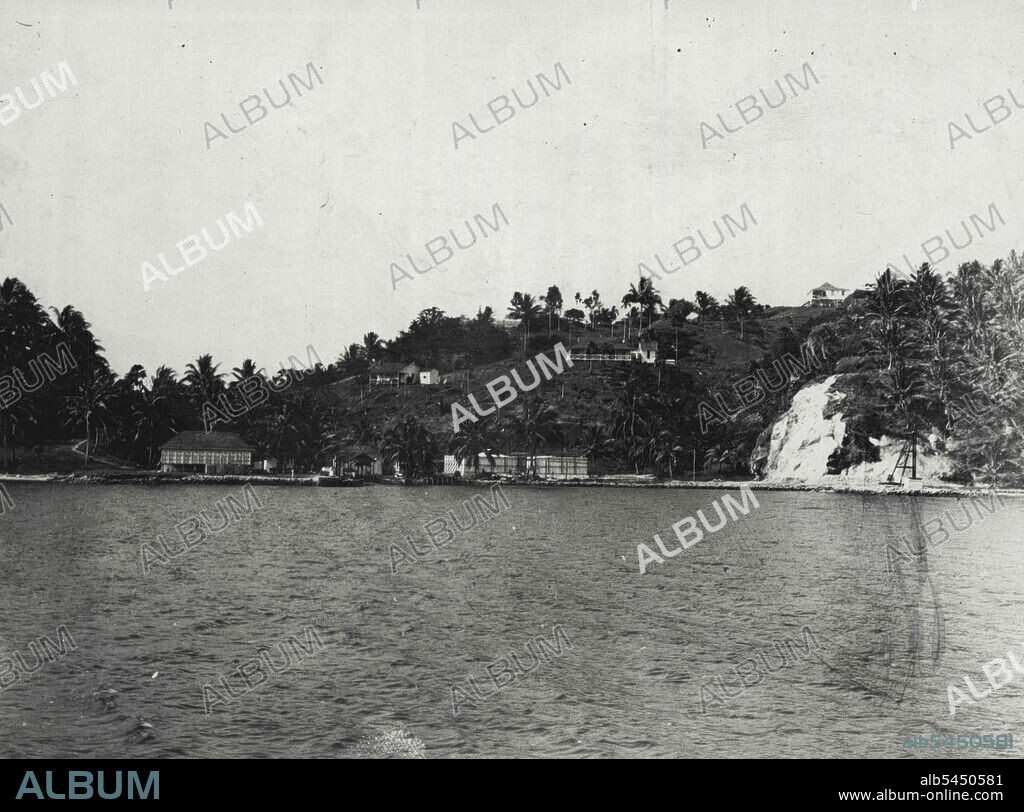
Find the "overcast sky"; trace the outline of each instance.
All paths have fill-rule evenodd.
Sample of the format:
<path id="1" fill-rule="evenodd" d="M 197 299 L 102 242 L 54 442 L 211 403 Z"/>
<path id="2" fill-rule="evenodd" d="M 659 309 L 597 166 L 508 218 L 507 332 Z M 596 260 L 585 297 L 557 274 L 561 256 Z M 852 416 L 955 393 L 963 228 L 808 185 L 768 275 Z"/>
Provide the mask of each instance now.
<path id="1" fill-rule="evenodd" d="M 390 339 L 426 306 L 467 315 L 488 304 L 502 317 L 515 289 L 541 294 L 557 283 L 567 301 L 594 288 L 615 303 L 637 277 L 637 263 L 679 265 L 671 245 L 698 230 L 717 243 L 714 223 L 747 203 L 758 224 L 656 284 L 666 301 L 705 289 L 720 297 L 742 283 L 769 304 L 800 304 L 820 281 L 855 288 L 905 253 L 918 266 L 922 242 L 995 205 L 1007 223 L 939 265 L 946 272 L 968 258 L 988 262 L 1016 247 L 1024 212 L 1017 198 L 1024 113 L 1009 100 L 1007 87 L 1024 103 L 1024 73 L 1017 68 L 1024 9 L 1012 2 L 912 0 L 739 2 L 510 0 L 407 0 L 172 0 L 1 0 L 0 93 L 36 98 L 30 80 L 66 61 L 79 83 L 0 127 L 0 201 L 12 219 L 0 234 L 0 276 L 19 276 L 46 306 L 72 304 L 85 312 L 117 372 L 138 361 L 151 373 L 163 362 L 177 369 L 207 351 L 228 371 L 247 357 L 274 368 L 312 343 L 326 364 L 370 329 Z M 205 228 L 218 239 L 217 219 L 254 204 L 266 225 L 145 292 L 141 267 L 163 253 L 175 268 L 182 264 L 174 244 Z M 510 222 L 438 268 L 392 287 L 391 262 L 426 264 L 425 244 L 498 203 Z M 451 123 L 495 127 L 485 104 L 514 87 L 528 104 L 527 80 L 542 72 L 553 81 L 557 62 L 572 80 L 501 125 L 454 145 Z M 226 132 L 220 114 L 240 128 L 239 102 L 265 87 L 280 100 L 279 80 L 294 72 L 305 79 L 312 60 L 324 82 L 236 135 Z M 715 118 L 739 128 L 735 102 L 763 88 L 776 100 L 775 79 L 802 75 L 805 61 L 820 81 L 731 135 Z M 1006 97 L 1011 117 L 993 126 L 980 104 L 998 93 Z M 971 132 L 950 147 L 950 120 Z M 205 120 L 225 131 L 207 149 Z M 724 135 L 702 144 L 701 120 Z"/>

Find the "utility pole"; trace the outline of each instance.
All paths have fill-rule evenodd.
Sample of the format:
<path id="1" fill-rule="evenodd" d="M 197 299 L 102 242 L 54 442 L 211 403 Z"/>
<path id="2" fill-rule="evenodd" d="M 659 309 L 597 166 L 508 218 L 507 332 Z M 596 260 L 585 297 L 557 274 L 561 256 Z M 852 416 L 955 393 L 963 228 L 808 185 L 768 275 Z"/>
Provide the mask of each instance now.
<path id="1" fill-rule="evenodd" d="M 693 471 L 692 476 L 692 481 L 695 482 L 696 455 L 696 449 L 693 449 L 692 453 L 693 457 L 692 470 Z"/>

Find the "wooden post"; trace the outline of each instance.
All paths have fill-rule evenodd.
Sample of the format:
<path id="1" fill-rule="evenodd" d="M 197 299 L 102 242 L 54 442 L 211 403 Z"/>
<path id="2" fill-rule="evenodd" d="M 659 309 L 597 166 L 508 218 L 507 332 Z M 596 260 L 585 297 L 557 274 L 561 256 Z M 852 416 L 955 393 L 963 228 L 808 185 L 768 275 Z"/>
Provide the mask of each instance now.
<path id="1" fill-rule="evenodd" d="M 911 448 L 912 452 L 912 479 L 917 479 L 917 459 L 916 436 L 916 426 L 912 435 L 912 444 Z"/>

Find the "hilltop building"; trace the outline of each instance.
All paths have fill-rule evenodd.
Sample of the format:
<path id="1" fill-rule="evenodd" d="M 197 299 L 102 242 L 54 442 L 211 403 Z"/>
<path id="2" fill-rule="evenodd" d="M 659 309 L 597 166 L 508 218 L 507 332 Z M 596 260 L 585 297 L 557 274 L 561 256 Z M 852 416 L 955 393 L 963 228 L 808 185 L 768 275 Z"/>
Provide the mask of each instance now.
<path id="1" fill-rule="evenodd" d="M 648 364 L 655 364 L 657 360 L 657 342 L 639 342 L 636 346 L 609 344 L 599 347 L 579 349 L 575 348 L 568 350 L 572 362 L 585 361 L 629 362 L 636 361 Z"/>
<path id="2" fill-rule="evenodd" d="M 810 299 L 802 306 L 819 307 L 836 307 L 843 302 L 851 290 L 837 287 L 828 282 L 826 282 L 813 289 L 809 292 Z"/>

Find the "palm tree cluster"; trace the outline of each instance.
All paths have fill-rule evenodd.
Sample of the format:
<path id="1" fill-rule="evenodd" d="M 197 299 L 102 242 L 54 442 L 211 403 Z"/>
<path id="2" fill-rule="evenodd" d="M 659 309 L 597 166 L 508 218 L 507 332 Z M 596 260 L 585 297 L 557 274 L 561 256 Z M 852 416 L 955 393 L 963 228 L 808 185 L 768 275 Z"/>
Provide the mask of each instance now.
<path id="1" fill-rule="evenodd" d="M 598 393 L 608 406 L 606 418 L 560 416 L 546 390 L 524 396 L 494 417 L 466 426 L 447 441 L 449 452 L 477 467 L 482 455 L 525 453 L 532 468 L 538 454 L 548 450 L 584 454 L 598 466 L 673 476 L 686 461 L 720 473 L 743 471 L 760 436 L 788 406 L 795 392 L 816 375 L 851 372 L 862 385 L 848 419 L 858 440 L 843 450 L 847 464 L 871 454 L 869 436 L 939 432 L 965 478 L 1002 483 L 1024 481 L 1024 261 L 1013 251 L 1006 261 L 964 263 L 947 279 L 925 265 L 907 281 L 886 271 L 846 306 L 817 314 L 798 328 L 781 330 L 760 360 L 749 365 L 752 373 L 809 348 L 828 361 L 827 368 L 787 376 L 782 385 L 735 417 L 701 432 L 697 408 L 725 386 L 711 363 L 712 352 L 699 333 L 682 336 L 688 368 L 633 366 Z M 18 467 L 25 450 L 70 442 L 89 461 L 102 451 L 151 468 L 161 444 L 180 431 L 204 429 L 203 405 L 231 403 L 230 420 L 216 429 L 237 431 L 263 455 L 286 459 L 305 470 L 330 462 L 342 445 L 377 443 L 411 480 L 432 475 L 444 436 L 422 413 L 387 414 L 374 426 L 357 391 L 371 364 L 383 361 L 415 362 L 422 367 L 466 369 L 510 360 L 518 342 L 496 322 L 491 307 L 481 308 L 474 318 L 448 316 L 435 306 L 424 310 L 391 342 L 370 331 L 326 368 L 319 364 L 296 384 L 285 370 L 270 376 L 247 358 L 228 375 L 208 353 L 187 364 L 180 379 L 174 369 L 160 365 L 151 376 L 136 364 L 120 379 L 110 368 L 86 318 L 72 306 L 47 311 L 18 279 L 6 279 L 0 287 L 0 374 L 29 369 L 33 358 L 66 345 L 75 360 L 74 368 L 42 387 L 25 387 L 16 400 L 0 403 L 0 471 Z M 624 337 L 671 339 L 657 322 L 665 312 L 675 327 L 693 317 L 737 328 L 741 339 L 764 332 L 756 323 L 766 310 L 745 286 L 736 288 L 722 305 L 703 290 L 690 301 L 672 298 L 667 309 L 649 278 L 641 277 L 622 297 L 623 314 L 604 303 L 598 290 L 573 296 L 578 307 L 565 310 L 562 292 L 553 284 L 542 297 L 515 291 L 507 313 L 522 333 L 522 350 L 559 341 L 562 327 L 621 327 Z M 242 384 L 262 377 L 270 396 L 258 404 L 247 403 Z M 354 405 L 345 406 L 326 384 L 351 385 Z"/>
<path id="2" fill-rule="evenodd" d="M 471 424 L 450 438 L 447 449 L 457 460 L 471 462 L 475 472 L 479 471 L 481 454 L 490 461 L 498 454 L 525 453 L 527 461 L 527 473 L 535 472 L 537 452 L 543 448 L 558 447 L 564 438 L 557 410 L 535 398 L 525 397 L 513 408 L 503 411 L 500 415 Z"/>
<path id="3" fill-rule="evenodd" d="M 16 278 L 6 278 L 0 286 L 0 371 L 7 373 L 17 369 L 25 380 L 31 376 L 29 370 L 39 371 L 38 359 L 42 353 L 60 358 L 57 348 L 63 344 L 74 358 L 74 367 L 42 387 L 37 380 L 22 389 L 20 397 L 7 404 L 0 404 L 0 469 L 7 470 L 17 463 L 17 445 L 40 444 L 46 438 L 63 435 L 66 428 L 85 431 L 84 454 L 88 454 L 103 430 L 109 405 L 116 393 L 114 386 L 116 377 L 101 354 L 103 350 L 91 332 L 91 326 L 80 312 L 69 306 L 59 310 L 51 308 L 53 319 L 24 284 Z"/>
<path id="4" fill-rule="evenodd" d="M 976 261 L 962 264 L 945 280 L 925 263 L 909 280 L 897 278 L 888 270 L 878 276 L 867 298 L 863 299 L 853 314 L 865 328 L 864 354 L 880 370 L 882 407 L 898 415 L 907 436 L 934 426 L 945 436 L 954 438 L 949 450 L 964 475 L 986 482 L 1003 483 L 1020 482 L 1024 474 L 1024 435 L 1020 417 L 1024 412 L 1024 261 L 1012 250 L 1007 261 L 997 259 L 989 268 Z"/>
<path id="5" fill-rule="evenodd" d="M 689 375 L 673 370 L 659 383 L 660 374 L 636 366 L 628 371 L 606 422 L 594 422 L 578 425 L 560 416 L 556 409 L 535 397 L 524 397 L 521 402 L 498 415 L 469 424 L 451 437 L 447 449 L 457 460 L 470 462 L 478 472 L 481 458 L 492 460 L 498 454 L 523 453 L 526 457 L 528 474 L 535 470 L 536 458 L 540 450 L 586 456 L 596 469 L 606 464 L 617 467 L 617 462 L 626 462 L 638 473 L 648 469 L 672 477 L 693 447 L 696 432 L 693 382 Z"/>
<path id="6" fill-rule="evenodd" d="M 290 370 L 269 377 L 268 400 L 250 409 L 237 387 L 250 377 L 268 378 L 250 358 L 234 369 L 230 383 L 208 353 L 188 364 L 180 380 L 174 370 L 161 365 L 150 378 L 138 363 L 120 378 L 112 371 L 86 317 L 72 306 L 46 311 L 21 281 L 8 277 L 0 287 L 0 371 L 29 370 L 31 360 L 43 353 L 58 357 L 57 346 L 64 344 L 74 360 L 74 368 L 43 386 L 25 393 L 7 407 L 0 407 L 0 471 L 20 467 L 17 448 L 39 448 L 71 441 L 88 468 L 98 448 L 147 468 L 156 464 L 158 447 L 181 430 L 203 430 L 203 405 L 220 403 L 223 397 L 245 414 L 220 428 L 241 432 L 260 454 L 312 460 L 320 450 L 318 419 L 331 411 L 323 407 L 313 386 L 324 381 L 326 371 L 320 366 L 297 387 L 287 387 Z"/>
<path id="7" fill-rule="evenodd" d="M 697 290 L 694 300 L 672 299 L 667 307 L 650 277 L 641 275 L 636 283 L 631 283 L 628 290 L 621 300 L 622 309 L 606 306 L 596 289 L 586 296 L 576 291 L 574 298 L 577 307 L 563 311 L 564 302 L 558 286 L 550 286 L 546 295 L 535 298 L 531 293 L 514 292 L 507 314 L 508 318 L 519 323 L 523 336 L 523 350 L 528 349 L 530 336 L 536 333 L 536 324 L 544 313 L 548 316 L 547 336 L 552 336 L 552 319 L 556 323 L 555 332 L 559 331 L 563 315 L 569 326 L 569 339 L 574 326 L 586 326 L 591 330 L 610 326 L 614 337 L 616 327 L 621 325 L 623 340 L 642 338 L 658 318 L 668 310 L 676 327 L 692 312 L 705 321 L 723 320 L 737 326 L 743 341 L 746 327 L 769 309 L 759 304 L 747 286 L 738 286 L 721 306 L 711 294 Z"/>

